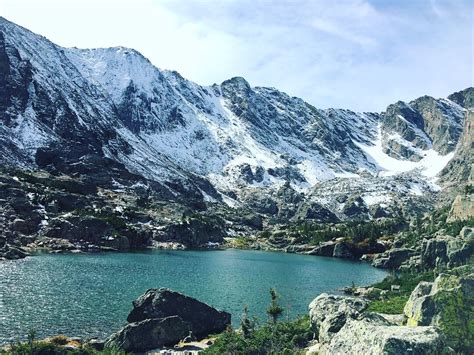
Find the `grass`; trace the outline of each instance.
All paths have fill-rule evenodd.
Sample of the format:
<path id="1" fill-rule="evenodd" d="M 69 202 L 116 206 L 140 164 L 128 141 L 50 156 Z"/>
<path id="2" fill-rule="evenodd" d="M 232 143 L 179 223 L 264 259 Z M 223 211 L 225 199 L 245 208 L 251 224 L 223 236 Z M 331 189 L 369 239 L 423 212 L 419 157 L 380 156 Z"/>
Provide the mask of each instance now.
<path id="1" fill-rule="evenodd" d="M 234 237 L 230 243 L 233 248 L 244 249 L 248 248 L 250 246 L 249 241 L 247 238 L 243 237 L 236 237 L 235 239 Z"/>
<path id="2" fill-rule="evenodd" d="M 411 293 L 421 281 L 427 281 L 432 282 L 434 279 L 434 272 L 426 272 L 424 273 L 402 273 L 390 275 L 380 282 L 373 284 L 373 287 L 388 291 L 387 295 L 382 299 L 372 301 L 368 306 L 367 311 L 389 314 L 402 314 L 405 305 Z M 391 291 L 391 285 L 400 285 L 400 291 Z"/>
<path id="3" fill-rule="evenodd" d="M 295 320 L 287 322 L 279 322 L 275 324 L 266 324 L 253 330 L 245 337 L 242 332 L 238 332 L 230 328 L 225 332 L 218 336 L 214 344 L 202 352 L 203 355 L 231 354 L 254 355 L 279 354 L 304 354 L 304 348 L 311 339 L 313 334 L 310 330 L 309 316 L 304 316 Z"/>
<path id="4" fill-rule="evenodd" d="M 403 295 L 394 295 L 385 300 L 375 300 L 371 302 L 366 311 L 388 314 L 399 314 L 403 313 L 404 306 L 408 300 L 409 296 Z"/>

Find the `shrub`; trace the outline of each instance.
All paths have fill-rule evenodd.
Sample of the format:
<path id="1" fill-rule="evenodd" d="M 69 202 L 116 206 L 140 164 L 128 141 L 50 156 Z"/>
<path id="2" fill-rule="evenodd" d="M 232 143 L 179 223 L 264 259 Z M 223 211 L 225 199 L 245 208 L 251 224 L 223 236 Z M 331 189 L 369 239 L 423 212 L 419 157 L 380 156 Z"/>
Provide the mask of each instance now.
<path id="1" fill-rule="evenodd" d="M 304 354 L 303 349 L 312 338 L 308 316 L 304 316 L 293 321 L 287 322 L 279 322 L 274 325 L 266 324 L 259 328 L 255 329 L 249 337 L 245 338 L 242 333 L 234 331 L 230 328 L 216 339 L 215 343 L 201 354 L 243 354 L 247 355 L 274 354 Z"/>
<path id="2" fill-rule="evenodd" d="M 391 314 L 399 314 L 403 313 L 403 309 L 411 293 L 421 281 L 428 281 L 432 282 L 434 279 L 434 272 L 427 272 L 425 273 L 395 273 L 388 276 L 380 282 L 373 284 L 373 287 L 389 291 L 385 299 L 377 300 L 373 300 L 369 305 L 367 311 Z M 392 284 L 400 285 L 400 290 L 396 292 L 390 292 Z"/>
<path id="3" fill-rule="evenodd" d="M 280 306 L 278 302 L 279 296 L 274 288 L 271 288 L 270 291 L 271 301 L 270 305 L 267 310 L 267 314 L 268 314 L 270 318 L 272 323 L 275 324 L 280 316 L 281 316 L 283 312 L 283 308 Z"/>
<path id="4" fill-rule="evenodd" d="M 404 295 L 400 296 L 396 295 L 397 296 L 392 296 L 385 300 L 378 300 L 372 301 L 366 311 L 381 313 L 392 314 L 402 314 L 405 305 L 408 300 L 409 296 Z"/>

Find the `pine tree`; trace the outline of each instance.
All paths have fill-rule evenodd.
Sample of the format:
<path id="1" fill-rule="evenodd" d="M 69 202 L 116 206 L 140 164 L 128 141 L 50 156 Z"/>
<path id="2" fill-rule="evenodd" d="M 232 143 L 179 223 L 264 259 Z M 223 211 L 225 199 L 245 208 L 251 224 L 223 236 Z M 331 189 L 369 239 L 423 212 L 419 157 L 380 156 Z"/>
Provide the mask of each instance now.
<path id="1" fill-rule="evenodd" d="M 240 325 L 244 338 L 249 338 L 254 330 L 255 325 L 253 321 L 249 318 L 248 313 L 248 307 L 246 304 L 243 309 L 243 314 L 242 316 Z"/>
<path id="2" fill-rule="evenodd" d="M 271 302 L 269 307 L 267 310 L 267 314 L 268 314 L 270 318 L 272 323 L 275 324 L 280 316 L 281 316 L 283 312 L 283 308 L 279 305 L 278 300 L 279 296 L 274 288 L 270 289 Z"/>

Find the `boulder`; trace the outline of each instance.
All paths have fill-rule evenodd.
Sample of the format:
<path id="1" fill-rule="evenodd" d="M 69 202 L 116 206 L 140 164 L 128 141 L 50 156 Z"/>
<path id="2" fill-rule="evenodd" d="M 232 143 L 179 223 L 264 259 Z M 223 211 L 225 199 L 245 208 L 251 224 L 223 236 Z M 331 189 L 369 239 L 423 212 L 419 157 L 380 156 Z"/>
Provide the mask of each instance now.
<path id="1" fill-rule="evenodd" d="M 388 355 L 411 354 L 417 354 L 421 355 L 428 354 L 432 355 L 437 354 L 447 354 L 448 350 L 445 344 L 444 337 L 439 333 L 435 327 L 430 326 L 413 328 L 405 326 L 395 326 L 383 317 L 374 313 L 369 313 L 358 319 L 349 318 L 344 326 L 333 338 L 327 347 L 326 353 L 331 355 L 344 354 L 384 354 Z"/>
<path id="2" fill-rule="evenodd" d="M 456 350 L 461 352 L 474 349 L 474 273 L 458 275 L 454 273 L 452 274 L 442 274 L 437 277 L 433 283 L 423 282 L 418 285 L 412 293 L 404 309 L 404 313 L 407 318 L 407 325 L 412 326 L 427 326 L 427 325 L 439 327 L 443 333 L 447 336 L 447 341 L 450 346 Z M 467 268 L 468 272 L 473 270 Z"/>
<path id="3" fill-rule="evenodd" d="M 474 253 L 474 234 L 469 231 L 470 227 L 465 227 L 457 237 L 447 236 L 443 236 L 441 235 L 431 239 L 424 239 L 422 243 L 421 252 L 421 264 L 422 268 L 427 269 L 453 267 L 465 264 Z"/>
<path id="4" fill-rule="evenodd" d="M 127 318 L 128 322 L 139 322 L 147 319 L 156 318 L 164 318 L 172 316 L 178 316 L 184 321 L 188 322 L 191 326 L 190 328 L 195 336 L 205 336 L 212 333 L 219 333 L 225 330 L 231 321 L 231 315 L 226 312 L 218 310 L 206 304 L 195 299 L 174 291 L 164 288 L 158 289 L 150 289 L 133 302 L 133 308 Z"/>
<path id="5" fill-rule="evenodd" d="M 88 341 L 87 341 L 86 345 L 87 345 L 97 351 L 101 351 L 104 350 L 105 345 L 105 341 L 97 338 L 93 338 Z"/>
<path id="6" fill-rule="evenodd" d="M 339 242 L 341 243 L 337 243 L 334 247 L 333 253 L 332 257 L 343 258 L 351 259 L 355 258 L 355 256 L 353 251 L 354 247 L 345 242 Z"/>
<path id="7" fill-rule="evenodd" d="M 15 231 L 25 234 L 29 234 L 29 228 L 28 224 L 25 220 L 17 218 L 12 223 L 12 224 L 11 228 Z"/>
<path id="8" fill-rule="evenodd" d="M 413 249 L 403 248 L 394 248 L 380 254 L 376 257 L 374 259 L 372 264 L 374 267 L 390 269 L 395 269 L 401 266 L 403 262 L 409 259 L 413 252 Z"/>
<path id="9" fill-rule="evenodd" d="M 308 252 L 307 254 L 311 255 L 326 256 L 330 257 L 333 256 L 334 251 L 336 243 L 332 241 L 328 241 L 330 242 L 325 242 L 320 244 L 315 248 Z"/>
<path id="10" fill-rule="evenodd" d="M 463 227 L 459 234 L 460 237 L 465 240 L 474 240 L 474 228 L 472 227 L 464 226 L 466 227 Z"/>
<path id="11" fill-rule="evenodd" d="M 118 348 L 128 352 L 143 352 L 164 346 L 176 344 L 187 335 L 192 328 L 191 324 L 185 321 L 178 316 L 169 316 L 171 317 L 147 319 L 141 321 L 128 324 L 118 332 L 109 337 L 105 343 L 105 348 Z"/>
<path id="12" fill-rule="evenodd" d="M 355 318 L 368 306 L 368 302 L 361 298 L 343 296 L 331 295 L 324 293 L 313 300 L 309 306 L 309 313 L 311 325 L 319 341 L 323 343 L 328 343 L 331 339 L 344 325 L 348 319 Z"/>
<path id="13" fill-rule="evenodd" d="M 28 254 L 16 247 L 7 244 L 1 249 L 0 250 L 0 260 L 5 259 L 9 260 L 13 260 L 25 258 Z"/>

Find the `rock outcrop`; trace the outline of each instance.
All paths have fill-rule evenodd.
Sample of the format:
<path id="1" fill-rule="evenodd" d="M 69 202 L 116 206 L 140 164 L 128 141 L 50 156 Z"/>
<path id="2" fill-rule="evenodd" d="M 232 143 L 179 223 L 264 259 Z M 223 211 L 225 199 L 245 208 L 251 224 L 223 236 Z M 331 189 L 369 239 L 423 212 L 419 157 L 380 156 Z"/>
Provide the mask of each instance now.
<path id="1" fill-rule="evenodd" d="M 108 348 L 117 347 L 126 351 L 135 352 L 141 352 L 163 346 L 176 344 L 191 332 L 193 336 L 204 337 L 210 334 L 223 332 L 231 321 L 231 315 L 226 312 L 220 311 L 200 301 L 177 292 L 164 288 L 150 289 L 133 302 L 133 308 L 127 318 L 129 324 L 110 337 L 104 345 Z"/>
<path id="2" fill-rule="evenodd" d="M 451 100 L 455 99 L 457 103 L 466 108 L 466 109 L 462 134 L 459 140 L 456 148 L 456 152 L 453 158 L 443 170 L 441 176 L 442 181 L 446 182 L 452 185 L 459 185 L 459 183 L 463 184 L 467 182 L 472 184 L 474 180 L 474 157 L 471 150 L 474 148 L 474 107 L 473 105 L 474 89 L 472 88 L 467 89 L 449 96 Z"/>
<path id="3" fill-rule="evenodd" d="M 403 262 L 409 259 L 414 251 L 412 249 L 404 248 L 393 248 L 381 254 L 374 258 L 372 265 L 379 268 L 391 269 L 395 269 L 401 266 Z"/>
<path id="4" fill-rule="evenodd" d="M 360 298 L 331 295 L 323 293 L 312 301 L 309 306 L 309 313 L 311 325 L 317 337 L 321 343 L 328 343 L 332 338 L 344 325 L 348 319 L 357 318 L 362 311 L 367 307 L 368 302 Z"/>
<path id="5" fill-rule="evenodd" d="M 412 327 L 401 325 L 403 317 L 396 315 L 384 315 L 366 312 L 368 301 L 361 298 L 349 297 L 321 294 L 309 305 L 309 313 L 311 325 L 315 333 L 315 339 L 319 342 L 311 348 L 321 354 L 331 355 L 340 354 L 390 354 L 394 355 L 403 354 L 449 354 L 451 350 L 447 347 L 445 337 L 436 327 L 431 325 Z"/>
<path id="6" fill-rule="evenodd" d="M 142 352 L 163 346 L 175 344 L 188 335 L 192 328 L 191 324 L 183 320 L 177 316 L 172 316 L 164 318 L 154 318 L 128 324 L 118 332 L 112 335 L 107 341 L 105 345 L 106 348 L 117 347 L 127 352 Z"/>
<path id="7" fill-rule="evenodd" d="M 446 348 L 443 336 L 439 333 L 435 327 L 420 327 L 412 328 L 405 326 L 395 326 L 383 317 L 373 313 L 369 313 L 358 319 L 349 319 L 345 325 L 334 337 L 327 348 L 326 354 L 336 355 L 349 354 L 384 354 L 388 355 L 411 354 L 446 354 Z"/>
<path id="8" fill-rule="evenodd" d="M 421 252 L 421 265 L 423 269 L 435 269 L 433 268 L 443 269 L 447 267 L 450 268 L 465 264 L 474 253 L 474 228 L 464 227 L 459 236 L 454 237 L 441 235 L 430 239 L 425 239 L 422 241 Z"/>
<path id="9" fill-rule="evenodd" d="M 446 336 L 448 344 L 456 350 L 468 352 L 474 348 L 474 275 L 470 266 L 466 266 L 456 269 L 452 274 L 442 274 L 437 277 L 433 283 L 421 282 L 412 293 L 404 309 L 404 313 L 408 319 L 407 324 L 412 327 L 423 326 L 434 326 L 439 327 Z"/>
<path id="10" fill-rule="evenodd" d="M 465 195 L 457 195 L 451 207 L 447 220 L 447 222 L 461 221 L 465 221 L 474 218 L 474 194 L 467 194 Z"/>

